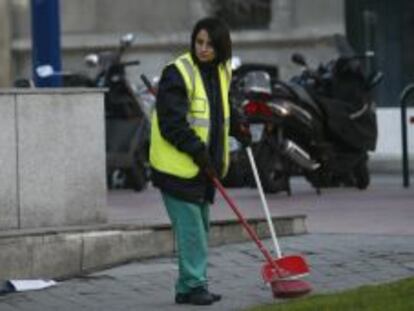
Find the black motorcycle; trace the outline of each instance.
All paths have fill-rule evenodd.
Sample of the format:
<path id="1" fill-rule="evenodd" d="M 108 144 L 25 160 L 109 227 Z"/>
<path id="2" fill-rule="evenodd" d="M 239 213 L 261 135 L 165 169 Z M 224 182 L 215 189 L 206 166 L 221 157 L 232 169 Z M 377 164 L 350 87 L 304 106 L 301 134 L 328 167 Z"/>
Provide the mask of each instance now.
<path id="1" fill-rule="evenodd" d="M 352 55 L 339 57 L 325 64 L 321 64 L 317 69 L 311 69 L 302 55 L 295 53 L 292 57 L 293 62 L 303 67 L 303 72 L 286 83 L 281 81 L 275 85 L 274 94 L 277 101 L 296 105 L 302 109 L 306 110 L 311 117 L 310 128 L 302 127 L 288 123 L 285 128 L 286 136 L 296 142 L 318 166 L 310 170 L 303 170 L 303 174 L 315 188 L 343 186 L 354 186 L 360 189 L 366 189 L 371 181 L 368 166 L 368 151 L 375 150 L 377 138 L 377 128 L 375 104 L 372 98 L 372 90 L 382 79 L 382 73 L 375 72 L 367 76 L 364 72 L 362 61 L 365 56 Z"/>
<path id="2" fill-rule="evenodd" d="M 377 133 L 375 106 L 371 94 L 372 89 L 382 79 L 382 74 L 376 72 L 368 76 L 364 73 L 360 56 L 344 56 L 320 65 L 315 71 L 308 67 L 302 55 L 294 54 L 292 58 L 295 63 L 301 65 L 304 69 L 301 74 L 286 82 L 278 79 L 266 66 L 249 67 L 235 73 L 235 79 L 232 85 L 233 102 L 248 118 L 253 136 L 253 149 L 264 190 L 271 193 L 286 191 L 290 194 L 290 175 L 303 175 L 318 191 L 321 187 L 354 186 L 363 190 L 369 185 L 370 179 L 368 167 L 368 151 L 375 149 Z M 237 173 L 239 180 L 251 182 L 249 170 L 243 168 L 247 167 L 243 152 L 234 152 L 233 158 L 238 160 L 233 167 L 233 171 Z"/>

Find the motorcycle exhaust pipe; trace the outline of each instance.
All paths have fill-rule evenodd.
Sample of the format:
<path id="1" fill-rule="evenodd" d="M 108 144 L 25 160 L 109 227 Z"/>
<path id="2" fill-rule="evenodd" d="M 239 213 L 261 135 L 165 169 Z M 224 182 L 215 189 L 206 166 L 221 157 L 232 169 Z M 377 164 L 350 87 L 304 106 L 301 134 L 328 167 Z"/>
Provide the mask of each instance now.
<path id="1" fill-rule="evenodd" d="M 312 171 L 317 169 L 321 166 L 320 165 L 319 163 L 313 161 L 308 153 L 295 143 L 293 141 L 289 140 L 285 140 L 282 147 L 283 153 L 291 160 L 303 168 Z"/>

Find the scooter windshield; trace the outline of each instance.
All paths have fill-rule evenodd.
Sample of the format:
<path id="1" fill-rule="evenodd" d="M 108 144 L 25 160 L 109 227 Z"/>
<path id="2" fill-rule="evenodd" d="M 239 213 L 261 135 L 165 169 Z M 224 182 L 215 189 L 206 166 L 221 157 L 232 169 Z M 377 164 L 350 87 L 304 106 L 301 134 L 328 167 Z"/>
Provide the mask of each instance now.
<path id="1" fill-rule="evenodd" d="M 243 79 L 243 90 L 246 94 L 255 93 L 262 93 L 266 94 L 271 95 L 272 92 L 271 87 L 271 78 L 269 74 L 267 72 L 263 71 L 252 71 L 247 73 Z"/>

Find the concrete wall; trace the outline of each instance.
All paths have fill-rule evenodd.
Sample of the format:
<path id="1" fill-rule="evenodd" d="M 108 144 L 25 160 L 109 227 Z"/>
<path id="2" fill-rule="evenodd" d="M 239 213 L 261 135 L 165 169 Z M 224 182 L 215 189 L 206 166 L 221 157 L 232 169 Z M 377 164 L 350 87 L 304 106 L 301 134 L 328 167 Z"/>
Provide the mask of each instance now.
<path id="1" fill-rule="evenodd" d="M 378 108 L 377 117 L 379 126 L 377 147 L 376 151 L 371 154 L 371 159 L 370 164 L 373 171 L 386 173 L 393 172 L 402 172 L 402 147 L 401 124 L 401 113 L 399 108 Z M 407 118 L 408 150 L 410 158 L 410 171 L 414 174 L 414 123 L 409 121 L 414 118 L 414 108 L 411 107 L 407 109 Z"/>
<path id="2" fill-rule="evenodd" d="M 343 33 L 345 25 L 344 6 L 344 0 L 315 0 L 311 1 L 307 0 L 272 0 L 272 21 L 270 27 L 272 31 L 283 33 L 287 33 L 300 30 L 309 33 L 323 34 L 328 32 L 333 33 Z"/>
<path id="3" fill-rule="evenodd" d="M 61 24 L 61 29 L 63 34 L 83 34 L 94 33 L 98 34 L 111 33 L 136 32 L 156 35 L 157 34 L 171 33 L 179 31 L 184 31 L 192 27 L 194 21 L 202 15 L 206 15 L 204 1 L 200 0 L 156 0 L 156 3 L 152 0 L 119 0 L 115 2 L 111 0 L 60 0 Z M 30 0 L 9 0 L 12 6 L 11 11 L 14 38 L 24 38 L 30 36 Z"/>
<path id="4" fill-rule="evenodd" d="M 15 104 L 13 95 L 1 95 L 0 114 L 0 124 L 1 128 L 0 143 L 1 146 L 0 151 L 0 199 L 0 229 L 17 228 L 19 223 L 18 218 L 18 211 L 17 207 L 18 203 L 17 192 L 17 174 L 16 170 L 17 164 L 17 146 L 16 123 Z"/>
<path id="5" fill-rule="evenodd" d="M 257 31 L 232 32 L 233 48 L 233 55 L 241 57 L 243 62 L 260 62 L 274 64 L 279 66 L 283 78 L 288 78 L 299 72 L 299 68 L 290 61 L 290 57 L 293 52 L 303 52 L 307 57 L 311 65 L 330 59 L 338 55 L 333 40 L 333 33 L 326 32 L 322 34 L 308 33 L 298 30 L 289 34 L 289 36 L 277 33 Z M 142 61 L 140 65 L 128 69 L 131 80 L 136 83 L 142 83 L 139 78 L 140 74 L 144 73 L 150 76 L 159 76 L 163 67 L 174 58 L 188 49 L 190 38 L 190 32 L 171 35 L 162 35 L 155 37 L 146 37 L 138 34 L 133 45 L 125 55 L 125 59 Z M 117 47 L 121 35 L 100 35 L 66 36 L 63 44 L 64 56 L 62 60 L 64 70 L 72 72 L 86 72 L 93 76 L 95 72 L 86 67 L 83 60 L 84 56 L 91 52 L 113 49 Z M 26 40 L 15 41 L 14 61 L 16 77 L 30 76 L 31 67 L 30 50 Z"/>
<path id="6" fill-rule="evenodd" d="M 210 13 L 209 0 L 157 0 L 156 7 L 151 0 L 119 0 L 116 4 L 110 0 L 72 0 L 70 1 L 61 1 L 62 45 L 62 58 L 64 71 L 84 71 L 83 57 L 92 51 L 115 48 L 122 33 L 132 32 L 137 35 L 135 47 L 130 53 L 129 58 L 138 58 L 143 62 L 139 70 L 150 75 L 157 75 L 165 64 L 189 45 L 190 30 L 196 20 Z M 326 51 L 318 52 L 320 45 L 310 45 L 308 41 L 337 33 L 344 33 L 343 0 L 317 0 L 317 5 L 313 6 L 307 0 L 272 0 L 272 20 L 267 31 L 233 31 L 232 36 L 235 43 L 235 54 L 240 54 L 248 60 L 253 59 L 273 63 L 277 62 L 282 68 L 290 66 L 290 62 L 277 55 L 287 48 L 283 41 L 291 42 L 294 38 L 296 48 L 300 48 L 302 40 L 306 51 L 311 50 L 316 60 L 323 60 L 327 55 Z M 30 44 L 30 23 L 29 0 L 11 0 L 11 11 L 13 62 L 12 78 L 30 76 L 31 69 Z"/>
<path id="7" fill-rule="evenodd" d="M 10 82 L 12 63 L 12 50 L 11 46 L 12 42 L 12 37 L 10 25 L 11 24 L 10 19 L 11 17 L 9 13 L 10 11 L 10 2 L 7 0 L 0 0 L 0 55 L 0 87 L 8 85 Z"/>
<path id="8" fill-rule="evenodd" d="M 0 230 L 88 224 L 106 221 L 106 191 L 103 93 L 95 91 L 56 90 L 1 90 L 0 95 L 0 142 L 2 147 L 0 153 Z"/>
<path id="9" fill-rule="evenodd" d="M 63 34 L 113 34 L 133 31 L 143 34 L 156 36 L 162 34 L 171 34 L 190 30 L 195 21 L 201 17 L 211 14 L 211 6 L 208 0 L 156 0 L 156 4 L 153 0 L 119 0 L 115 3 L 110 0 L 60 0 L 61 21 Z M 269 29 L 282 33 L 293 29 L 306 28 L 324 32 L 327 28 L 343 28 L 344 19 L 343 15 L 344 9 L 342 0 L 273 0 L 271 4 L 272 10 L 272 21 Z M 0 0 L 10 2 L 11 6 L 10 11 L 13 38 L 23 38 L 30 37 L 30 0 Z"/>

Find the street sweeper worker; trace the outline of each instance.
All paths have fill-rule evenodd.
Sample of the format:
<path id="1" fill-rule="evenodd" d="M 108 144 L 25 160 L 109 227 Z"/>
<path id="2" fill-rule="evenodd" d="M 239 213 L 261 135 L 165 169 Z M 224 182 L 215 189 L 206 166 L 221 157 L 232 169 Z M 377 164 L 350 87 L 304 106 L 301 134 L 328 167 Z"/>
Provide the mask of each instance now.
<path id="1" fill-rule="evenodd" d="M 214 200 L 215 190 L 209 176 L 224 177 L 229 167 L 229 136 L 230 132 L 245 146 L 250 144 L 251 136 L 247 125 L 229 103 L 229 92 L 231 80 L 231 72 L 230 61 L 232 52 L 230 34 L 224 22 L 217 18 L 207 17 L 198 21 L 192 30 L 190 50 L 177 58 L 165 67 L 160 80 L 155 109 L 152 118 L 150 157 L 153 185 L 159 188 L 177 240 L 179 272 L 175 287 L 175 303 L 180 304 L 209 305 L 221 299 L 221 295 L 212 293 L 208 288 L 207 265 L 209 218 L 209 206 Z"/>

